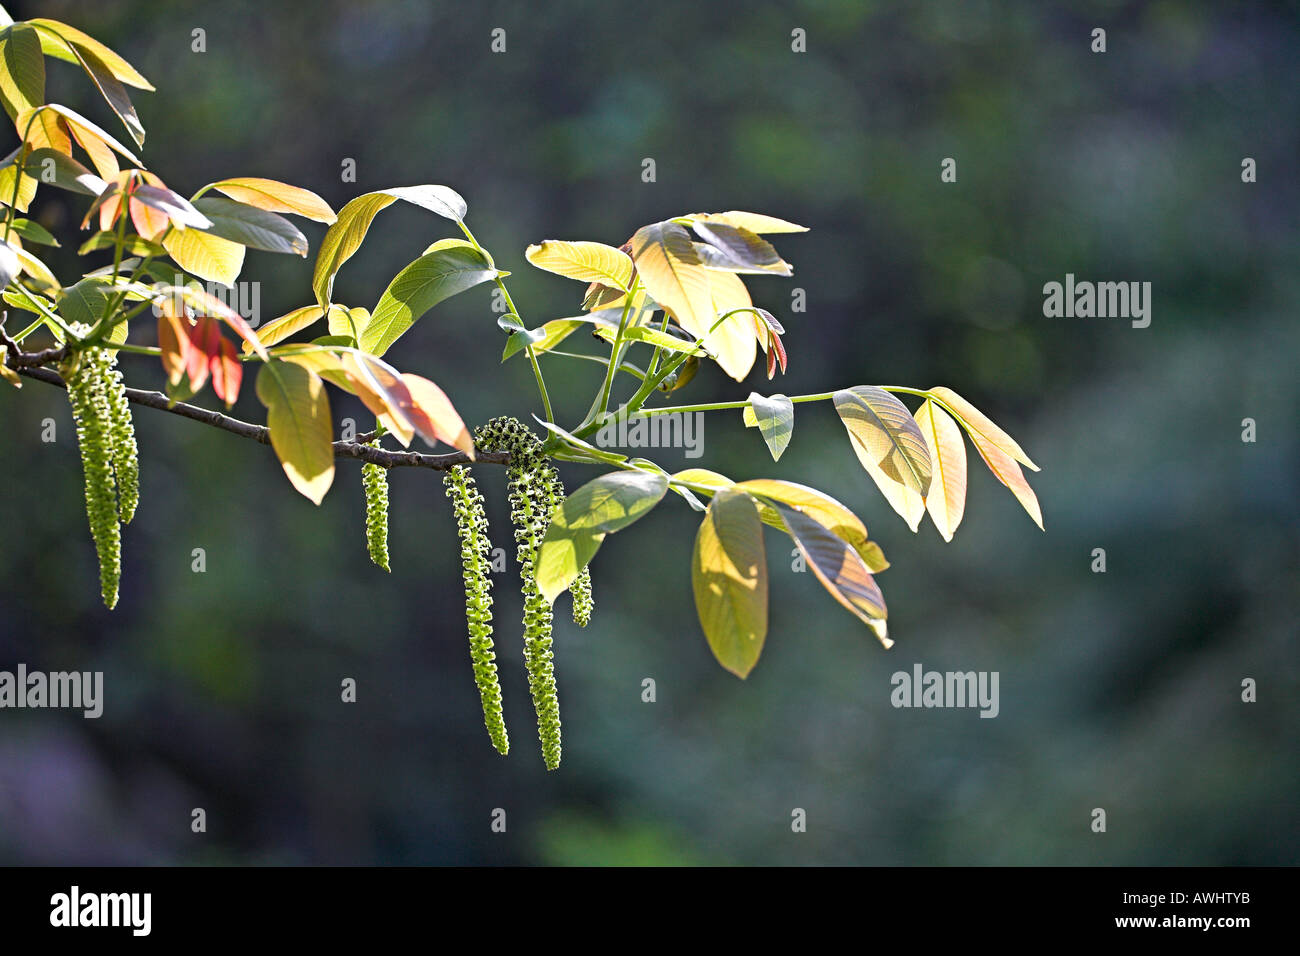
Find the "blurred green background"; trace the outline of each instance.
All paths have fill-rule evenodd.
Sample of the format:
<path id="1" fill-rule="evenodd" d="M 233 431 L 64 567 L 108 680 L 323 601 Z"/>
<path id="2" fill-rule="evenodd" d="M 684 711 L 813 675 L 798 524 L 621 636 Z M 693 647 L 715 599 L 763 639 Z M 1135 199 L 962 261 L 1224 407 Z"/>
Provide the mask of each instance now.
<path id="1" fill-rule="evenodd" d="M 788 540 L 768 532 L 773 607 L 766 654 L 745 683 L 715 665 L 694 617 L 688 561 L 698 517 L 676 498 L 604 546 L 594 566 L 596 616 L 584 632 L 558 601 L 556 650 L 565 762 L 554 774 L 541 766 L 522 664 L 515 564 L 497 578 L 496 613 L 512 754 L 496 756 L 483 728 L 467 654 L 454 527 L 438 475 L 409 468 L 392 473 L 391 577 L 366 560 L 359 467 L 344 461 L 321 509 L 292 491 L 269 450 L 161 413 L 138 409 L 144 501 L 126 535 L 122 602 L 112 614 L 100 607 L 71 420 L 63 394 L 38 383 L 0 391 L 0 668 L 104 670 L 107 705 L 99 721 L 57 711 L 0 713 L 0 863 L 1294 864 L 1300 846 L 1296 619 L 1300 609 L 1297 272 L 1298 9 L 1292 4 L 1136 3 L 697 3 L 163 2 L 6 4 L 12 16 L 61 18 L 116 48 L 159 87 L 134 98 L 148 132 L 144 162 L 181 193 L 228 175 L 271 176 L 316 190 L 336 207 L 367 189 L 434 181 L 459 189 L 529 323 L 575 313 L 582 287 L 528 267 L 522 249 L 546 237 L 622 242 L 642 223 L 697 210 L 752 209 L 808 224 L 811 233 L 776 238 L 796 277 L 751 281 L 753 296 L 786 324 L 790 374 L 737 385 L 709 367 L 678 398 L 696 402 L 866 384 L 951 385 L 1005 426 L 1036 458 L 1045 535 L 975 459 L 966 521 L 950 546 L 927 523 L 914 537 L 861 472 L 830 406 L 799 405 L 793 442 L 779 465 L 735 413 L 708 418 L 702 464 L 735 477 L 777 476 L 816 485 L 858 510 L 894 565 L 881 579 L 897 644 L 889 653 L 789 560 Z M 440 382 L 469 422 L 540 411 L 526 363 L 497 364 L 502 341 L 484 288 L 440 306 L 390 353 L 394 363 Z M 336 300 L 372 307 L 389 278 L 451 224 L 402 203 L 387 210 L 335 286 Z M 890 675 L 919 661 L 928 669 L 999 671 L 1002 713 L 891 708 Z M 1152 282 L 1153 323 L 1042 317 L 1041 286 L 1065 277 Z M 263 320 L 309 302 L 311 261 L 251 252 L 241 278 L 260 282 Z M 599 367 L 555 360 L 546 364 L 564 423 L 584 413 Z M 50 265 L 73 277 L 80 205 L 58 194 L 37 201 L 38 217 L 66 239 Z M 121 132 L 75 68 L 51 64 L 48 95 Z M 498 544 L 509 546 L 503 475 L 479 468 Z M 129 381 L 160 387 L 156 361 L 123 356 Z M 235 414 L 259 422 L 265 413 L 247 387 Z M 942 158 L 957 158 L 958 182 L 940 183 Z M 339 702 L 342 678 L 357 679 L 358 702 Z M 192 807 L 207 810 L 208 833 L 190 832 Z M 1108 30 L 1106 54 L 1089 51 L 1094 26 Z M 1241 182 L 1242 157 L 1258 161 L 1258 183 Z M 335 414 L 365 420 L 357 404 L 335 399 Z M 58 443 L 39 441 L 44 417 L 58 422 Z M 506 29 L 507 52 L 489 52 L 492 28 Z M 808 53 L 791 52 L 792 29 L 806 29 Z M 1240 701 L 1245 677 L 1258 681 L 1258 703 Z M 1090 832 L 1094 807 L 1107 810 L 1107 833 Z M 343 159 L 356 159 L 357 183 L 339 181 Z M 792 809 L 807 811 L 807 833 L 791 833 Z M 807 312 L 790 311 L 793 287 L 806 289 Z M 566 466 L 571 489 L 598 472 Z M 488 827 L 496 807 L 508 811 L 505 835 Z M 657 183 L 640 181 L 644 157 L 656 159 Z M 191 573 L 194 547 L 206 549 L 207 573 Z M 1245 417 L 1258 421 L 1258 442 L 1240 440 Z M 1096 547 L 1107 550 L 1107 573 L 1089 570 Z M 640 700 L 645 677 L 657 681 L 657 703 Z M 207 52 L 191 52 L 193 29 L 206 30 Z M 655 456 L 670 469 L 689 463 L 671 450 Z"/>

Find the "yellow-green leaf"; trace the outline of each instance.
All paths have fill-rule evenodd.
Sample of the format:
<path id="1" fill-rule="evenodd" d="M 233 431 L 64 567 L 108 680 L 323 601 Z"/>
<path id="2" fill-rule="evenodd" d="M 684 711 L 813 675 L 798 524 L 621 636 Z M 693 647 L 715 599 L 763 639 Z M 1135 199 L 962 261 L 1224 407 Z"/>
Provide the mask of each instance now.
<path id="1" fill-rule="evenodd" d="M 887 609 L 882 595 L 861 555 L 838 536 L 809 514 L 777 503 L 777 509 L 789 533 L 809 566 L 826 589 L 838 602 L 870 627 L 886 649 L 894 643 L 887 637 Z"/>
<path id="2" fill-rule="evenodd" d="M 940 386 L 930 389 L 928 393 L 950 408 L 959 418 L 961 423 L 974 440 L 977 434 L 988 444 L 998 448 L 1005 454 L 1035 471 L 1041 470 L 1008 434 L 983 414 L 973 405 L 949 388 Z"/>
<path id="3" fill-rule="evenodd" d="M 887 569 L 889 564 L 878 545 L 869 539 L 865 525 L 859 517 L 836 499 L 817 490 L 798 483 L 775 479 L 751 479 L 735 485 L 759 499 L 761 516 L 764 523 L 781 530 L 787 530 L 785 522 L 774 507 L 777 502 L 806 515 L 830 531 L 857 551 L 871 572 L 878 573 Z"/>
<path id="4" fill-rule="evenodd" d="M 124 59 L 106 46 L 78 29 L 53 19 L 39 18 L 27 21 L 40 31 L 42 48 L 45 54 L 74 64 L 78 62 L 75 56 L 68 48 L 68 44 L 91 51 L 101 60 L 116 79 L 130 86 L 151 92 L 155 88 Z"/>
<path id="5" fill-rule="evenodd" d="M 44 60 L 37 31 L 27 24 L 17 23 L 0 34 L 0 101 L 9 117 L 13 119 L 23 112 L 39 106 L 44 102 L 45 77 Z M 22 135 L 20 127 L 17 132 Z"/>
<path id="6" fill-rule="evenodd" d="M 597 282 L 626 292 L 631 282 L 633 264 L 631 258 L 619 249 L 598 242 L 582 241 L 547 240 L 528 247 L 525 254 L 528 261 L 538 268 L 573 279 L 589 282 Z"/>
<path id="7" fill-rule="evenodd" d="M 606 534 L 618 531 L 642 517 L 662 499 L 668 487 L 668 478 L 662 474 L 628 470 L 603 475 L 584 485 L 568 497 L 554 513 L 537 557 L 536 580 L 543 596 L 551 602 L 570 585 L 595 554 Z"/>
<path id="8" fill-rule="evenodd" d="M 722 223 L 733 227 L 745 229 L 757 234 L 807 232 L 808 228 L 775 217 L 743 211 L 730 211 L 719 213 L 699 214 L 690 218 L 709 223 Z"/>
<path id="9" fill-rule="evenodd" d="M 300 493 L 318 505 L 332 484 L 334 473 L 334 453 L 332 445 L 332 424 L 327 393 L 321 378 L 300 365 L 279 361 L 268 361 L 257 377 L 256 388 L 257 397 L 267 408 L 271 443 L 289 480 Z"/>
<path id="10" fill-rule="evenodd" d="M 669 311 L 684 329 L 699 338 L 705 338 L 715 321 L 713 297 L 710 288 L 710 272 L 702 266 L 688 234 L 684 228 L 672 222 L 660 222 L 640 228 L 632 239 L 632 253 L 640 279 L 650 297 L 661 307 Z"/>
<path id="11" fill-rule="evenodd" d="M 422 315 L 439 303 L 450 297 L 497 276 L 497 272 L 481 253 L 473 249 L 452 248 L 441 250 L 422 256 L 404 268 L 392 281 L 381 297 L 360 340 L 360 347 L 376 355 L 381 355 Z"/>
<path id="12" fill-rule="evenodd" d="M 245 246 L 192 228 L 181 230 L 173 229 L 164 239 L 163 244 L 171 258 L 185 271 L 200 278 L 232 286 L 241 271 L 245 254 Z"/>
<path id="13" fill-rule="evenodd" d="M 967 471 L 966 454 L 961 429 L 952 418 L 932 400 L 927 399 L 917 411 L 915 418 L 926 442 L 932 465 L 932 480 L 925 501 L 926 507 L 936 527 L 946 542 L 951 540 L 964 515 L 967 485 Z"/>
<path id="14" fill-rule="evenodd" d="M 313 278 L 313 290 L 322 309 L 329 305 L 335 276 L 344 263 L 354 254 L 361 244 L 375 216 L 395 201 L 395 197 L 383 192 L 372 192 L 355 198 L 344 206 L 322 240 L 318 251 Z"/>
<path id="15" fill-rule="evenodd" d="M 762 651 L 768 624 L 768 581 L 761 522 L 756 504 L 745 492 L 725 487 L 714 494 L 696 537 L 692 565 L 693 588 L 698 616 L 710 648 L 723 668 L 743 679 L 752 671 Z"/>
<path id="16" fill-rule="evenodd" d="M 319 306 L 312 305 L 299 308 L 270 321 L 257 329 L 257 337 L 264 346 L 270 346 L 282 341 L 313 324 L 321 318 L 323 313 Z M 253 351 L 251 343 L 244 342 L 241 349 L 247 354 Z"/>
<path id="17" fill-rule="evenodd" d="M 860 462 L 891 505 L 905 520 L 915 532 L 925 512 L 924 497 L 928 492 L 931 479 L 931 463 L 925 441 L 915 420 L 902 403 L 888 392 L 873 386 L 858 386 L 836 392 L 833 397 L 836 409 L 851 438 L 851 443 Z"/>
<path id="18" fill-rule="evenodd" d="M 334 223 L 337 217 L 331 207 L 320 196 L 309 190 L 269 179 L 253 177 L 228 178 L 215 183 L 211 186 L 235 200 L 269 212 L 294 214 L 328 224 Z"/>

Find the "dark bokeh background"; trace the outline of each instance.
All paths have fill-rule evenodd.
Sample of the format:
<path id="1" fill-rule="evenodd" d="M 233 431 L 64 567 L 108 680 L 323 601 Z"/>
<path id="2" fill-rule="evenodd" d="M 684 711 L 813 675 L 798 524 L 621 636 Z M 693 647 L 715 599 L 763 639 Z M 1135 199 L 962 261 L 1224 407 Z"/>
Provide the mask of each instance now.
<path id="1" fill-rule="evenodd" d="M 511 756 L 498 758 L 485 737 L 467 657 L 454 530 L 438 476 L 410 469 L 393 473 L 392 576 L 366 561 L 359 469 L 345 462 L 321 509 L 293 492 L 267 449 L 160 413 L 138 411 L 145 498 L 128 531 L 122 604 L 111 614 L 99 605 L 70 418 L 63 395 L 37 383 L 0 391 L 0 667 L 104 670 L 108 704 L 100 721 L 49 711 L 0 713 L 0 862 L 1163 864 L 1295 863 L 1297 856 L 1298 449 L 1297 16 L 1294 5 L 1187 3 L 736 4 L 200 3 L 8 3 L 12 15 L 63 18 L 119 50 L 160 88 L 135 98 L 149 134 L 144 161 L 183 193 L 226 175 L 268 175 L 315 189 L 336 207 L 368 188 L 438 181 L 459 189 L 530 323 L 575 312 L 581 287 L 526 266 L 523 247 L 547 236 L 621 242 L 641 223 L 695 210 L 756 209 L 811 225 L 810 234 L 777 238 L 797 277 L 752 281 L 755 298 L 785 321 L 792 365 L 785 381 L 737 384 L 708 369 L 681 395 L 694 402 L 873 383 L 954 386 L 1003 423 L 1035 456 L 1046 535 L 975 460 L 966 522 L 950 546 L 928 524 L 913 537 L 862 473 L 829 406 L 799 406 L 793 445 L 777 465 L 736 413 L 709 418 L 703 463 L 735 477 L 790 477 L 822 488 L 859 510 L 895 565 L 881 577 L 898 646 L 887 653 L 806 574 L 791 573 L 785 539 L 768 536 L 774 602 L 765 658 L 743 684 L 714 664 L 693 616 L 688 561 L 697 518 L 678 498 L 604 545 L 595 565 L 596 619 L 582 632 L 560 615 L 556 643 L 565 743 L 563 768 L 546 774 L 537 751 L 521 658 L 513 562 L 496 589 Z M 443 305 L 402 341 L 392 360 L 442 383 L 468 421 L 539 410 L 526 363 L 497 364 L 502 339 L 482 288 Z M 401 203 L 387 210 L 335 286 L 338 300 L 372 307 L 388 278 L 450 224 Z M 935 670 L 999 670 L 1002 714 L 891 708 L 889 675 L 918 661 Z M 1083 279 L 1151 281 L 1154 322 L 1043 318 L 1040 287 L 1070 271 Z M 261 281 L 264 318 L 309 302 L 311 262 L 251 252 L 242 279 Z M 118 131 L 92 89 L 69 64 L 50 65 L 49 94 Z M 599 368 L 549 362 L 564 422 L 584 412 Z M 35 208 L 68 242 L 51 264 L 72 276 L 76 205 L 48 197 Z M 480 468 L 500 544 L 508 539 L 502 475 Z M 124 356 L 130 379 L 160 385 L 155 361 Z M 264 414 L 248 387 L 236 413 L 257 421 Z M 190 833 L 190 808 L 207 809 L 208 833 Z M 358 703 L 339 703 L 342 678 L 358 680 Z M 1094 26 L 1108 29 L 1108 53 L 1089 52 Z M 790 288 L 807 290 L 808 312 L 790 313 Z M 939 163 L 958 159 L 958 183 L 940 183 Z M 488 52 L 495 26 L 507 29 L 508 53 Z M 58 420 L 59 442 L 39 442 L 44 417 Z M 488 829 L 494 807 L 509 811 L 506 835 Z M 1107 809 L 1108 833 L 1089 831 L 1092 808 Z M 358 183 L 340 183 L 342 158 L 356 158 Z M 1240 702 L 1244 677 L 1259 681 L 1259 702 Z M 1244 156 L 1258 161 L 1259 183 L 1241 183 Z M 658 703 L 641 703 L 642 678 L 657 680 Z M 808 53 L 790 52 L 794 27 L 808 31 Z M 807 810 L 808 833 L 791 833 L 793 807 Z M 1089 571 L 1095 547 L 1107 549 L 1108 573 Z M 189 51 L 193 28 L 207 30 L 207 53 Z M 656 159 L 658 182 L 641 183 L 642 158 Z M 1258 421 L 1258 442 L 1241 442 L 1244 417 Z M 194 547 L 206 549 L 207 573 L 190 572 Z M 573 465 L 571 487 L 596 473 Z"/>

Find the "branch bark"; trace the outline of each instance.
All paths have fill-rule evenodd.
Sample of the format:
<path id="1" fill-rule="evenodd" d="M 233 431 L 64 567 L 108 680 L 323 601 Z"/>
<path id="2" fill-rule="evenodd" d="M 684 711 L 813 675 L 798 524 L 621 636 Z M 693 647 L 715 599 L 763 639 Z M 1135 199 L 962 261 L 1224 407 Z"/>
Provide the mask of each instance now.
<path id="1" fill-rule="evenodd" d="M 413 452 L 393 451 L 370 447 L 361 441 L 335 441 L 333 445 L 336 458 L 354 459 L 388 468 L 403 467 L 421 467 L 443 472 L 457 465 L 486 463 L 503 465 L 509 462 L 509 453 L 481 452 L 472 460 L 462 452 L 440 455 L 430 455 Z M 127 387 L 126 392 L 128 400 L 133 403 L 184 417 L 266 445 L 270 444 L 269 430 L 265 427 L 245 422 L 211 410 L 181 402 L 172 403 L 164 393 Z M 66 384 L 58 374 L 50 369 L 26 366 L 19 361 L 11 364 L 21 376 L 66 389 Z M 367 440 L 373 435 L 361 435 L 360 439 Z M 22 353 L 9 355 L 11 360 Z"/>

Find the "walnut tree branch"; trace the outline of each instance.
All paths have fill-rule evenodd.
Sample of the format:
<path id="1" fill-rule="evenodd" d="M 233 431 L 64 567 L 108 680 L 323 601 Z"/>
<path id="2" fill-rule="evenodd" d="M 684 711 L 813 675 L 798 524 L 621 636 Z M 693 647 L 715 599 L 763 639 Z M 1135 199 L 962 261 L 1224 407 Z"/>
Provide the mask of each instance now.
<path id="1" fill-rule="evenodd" d="M 479 452 L 473 461 L 462 452 L 440 455 L 433 455 L 401 451 L 390 451 L 372 447 L 360 441 L 335 441 L 333 445 L 335 457 L 355 459 L 389 468 L 400 467 L 420 467 L 443 471 L 458 465 L 479 463 L 506 464 L 510 461 L 508 453 Z M 126 388 L 126 396 L 131 403 L 167 412 L 218 428 L 263 444 L 270 444 L 269 432 L 266 427 L 245 422 L 211 410 L 181 402 L 171 403 L 167 396 L 160 392 Z M 56 372 L 45 368 L 29 367 L 19 357 L 22 353 L 11 353 L 7 358 L 20 375 L 66 389 L 66 384 Z"/>

